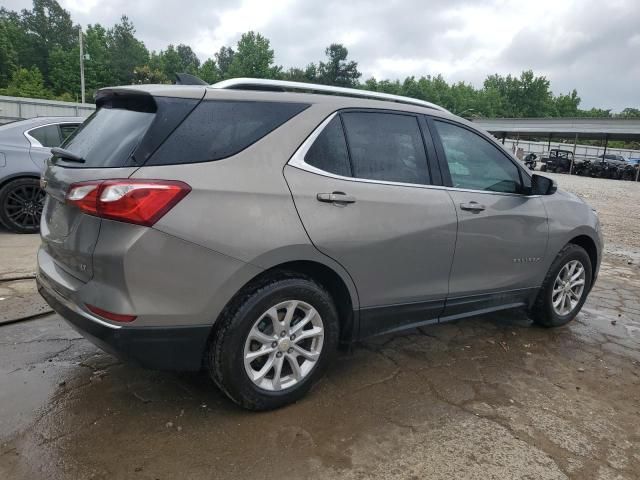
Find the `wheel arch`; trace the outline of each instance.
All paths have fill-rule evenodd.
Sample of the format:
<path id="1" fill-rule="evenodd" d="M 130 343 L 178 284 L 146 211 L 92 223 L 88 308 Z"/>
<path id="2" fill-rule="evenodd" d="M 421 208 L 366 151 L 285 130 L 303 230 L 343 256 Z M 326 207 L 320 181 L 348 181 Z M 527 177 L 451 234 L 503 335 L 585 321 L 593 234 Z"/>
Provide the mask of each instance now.
<path id="1" fill-rule="evenodd" d="M 598 249 L 594 240 L 589 236 L 585 234 L 581 234 L 572 238 L 566 243 L 577 245 L 583 248 L 587 253 L 591 262 L 592 270 L 592 286 L 597 275 L 598 257 Z"/>
<path id="2" fill-rule="evenodd" d="M 219 320 L 231 309 L 236 308 L 249 293 L 260 285 L 278 278 L 289 278 L 296 275 L 308 278 L 316 282 L 328 291 L 332 298 L 337 310 L 340 327 L 340 341 L 341 345 L 347 345 L 357 338 L 359 305 L 357 293 L 350 277 L 346 273 L 341 274 L 330 266 L 318 260 L 302 259 L 281 262 L 266 268 L 246 282 L 233 296 L 224 307 L 212 327 L 211 336 L 215 336 L 217 328 L 220 324 Z M 347 280 L 343 277 L 347 275 Z"/>
<path id="3" fill-rule="evenodd" d="M 14 173 L 1 178 L 0 181 L 0 189 L 4 187 L 4 186 L 12 181 L 25 178 L 29 178 L 39 180 L 40 176 L 34 172 L 17 172 L 19 173 Z"/>

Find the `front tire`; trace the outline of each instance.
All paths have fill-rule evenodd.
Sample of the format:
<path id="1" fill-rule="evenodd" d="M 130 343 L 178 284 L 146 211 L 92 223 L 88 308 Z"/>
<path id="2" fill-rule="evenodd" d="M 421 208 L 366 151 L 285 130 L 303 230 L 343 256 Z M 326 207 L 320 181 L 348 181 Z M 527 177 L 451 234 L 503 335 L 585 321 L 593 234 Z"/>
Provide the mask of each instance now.
<path id="1" fill-rule="evenodd" d="M 14 233 L 36 233 L 39 231 L 40 219 L 45 197 L 45 193 L 41 190 L 38 179 L 32 178 L 19 178 L 9 182 L 0 189 L 0 223 L 4 225 L 8 230 Z"/>
<path id="2" fill-rule="evenodd" d="M 324 373 L 337 349 L 339 333 L 338 316 L 332 298 L 326 290 L 309 278 L 298 276 L 288 276 L 279 278 L 266 279 L 251 290 L 235 299 L 219 320 L 220 324 L 214 333 L 207 357 L 207 365 L 211 378 L 231 400 L 244 408 L 252 410 L 268 410 L 284 406 L 300 399 Z"/>
<path id="3" fill-rule="evenodd" d="M 530 315 L 536 324 L 546 327 L 556 327 L 565 325 L 574 319 L 583 306 L 591 287 L 592 275 L 592 267 L 590 259 L 586 251 L 580 246 L 573 244 L 567 244 L 559 253 L 550 268 L 533 306 L 530 311 Z"/>

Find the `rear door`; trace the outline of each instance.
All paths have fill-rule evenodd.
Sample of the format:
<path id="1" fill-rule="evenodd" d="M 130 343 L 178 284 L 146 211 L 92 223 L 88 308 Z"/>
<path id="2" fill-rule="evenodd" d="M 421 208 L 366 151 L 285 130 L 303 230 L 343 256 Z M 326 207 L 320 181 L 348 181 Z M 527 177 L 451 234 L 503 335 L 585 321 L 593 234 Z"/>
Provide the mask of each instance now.
<path id="1" fill-rule="evenodd" d="M 357 288 L 361 306 L 360 323 L 362 336 L 437 319 L 443 307 L 448 288 L 448 279 L 456 238 L 456 212 L 446 190 L 431 187 L 433 176 L 427 159 L 435 157 L 432 144 L 424 142 L 421 131 L 425 126 L 422 119 L 414 115 L 387 111 L 347 111 L 329 117 L 307 140 L 285 168 L 285 175 L 303 223 L 312 241 L 318 249 L 343 265 L 353 278 Z"/>
<path id="2" fill-rule="evenodd" d="M 528 195 L 525 183 L 529 178 L 514 161 L 488 139 L 464 125 L 436 119 L 430 122 L 435 139 L 444 179 L 458 215 L 458 234 L 449 287 L 449 297 L 443 317 L 452 317 L 470 312 L 525 301 L 541 280 L 539 267 L 545 255 L 548 234 L 547 215 L 540 197 Z"/>

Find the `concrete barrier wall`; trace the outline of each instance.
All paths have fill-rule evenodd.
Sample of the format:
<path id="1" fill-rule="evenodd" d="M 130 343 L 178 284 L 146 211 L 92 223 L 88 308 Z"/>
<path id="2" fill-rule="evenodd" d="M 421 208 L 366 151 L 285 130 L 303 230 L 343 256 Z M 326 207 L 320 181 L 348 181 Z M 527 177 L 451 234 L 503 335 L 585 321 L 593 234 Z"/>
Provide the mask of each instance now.
<path id="1" fill-rule="evenodd" d="M 17 97 L 0 96 L 0 124 L 18 120 L 42 116 L 77 116 L 88 117 L 95 109 L 95 105 L 61 101 L 37 99 Z"/>

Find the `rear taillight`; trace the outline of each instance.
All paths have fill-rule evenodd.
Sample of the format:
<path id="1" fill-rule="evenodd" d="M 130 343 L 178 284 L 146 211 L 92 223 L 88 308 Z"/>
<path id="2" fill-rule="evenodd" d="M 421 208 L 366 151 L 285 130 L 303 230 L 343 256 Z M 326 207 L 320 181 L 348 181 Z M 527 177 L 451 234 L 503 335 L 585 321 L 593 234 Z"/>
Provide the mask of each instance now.
<path id="1" fill-rule="evenodd" d="M 87 214 L 114 220 L 147 226 L 151 226 L 156 222 L 191 191 L 190 185 L 177 181 L 124 179 L 84 182 L 72 184 L 66 196 L 67 203 L 74 205 Z"/>

